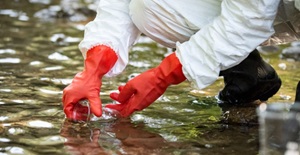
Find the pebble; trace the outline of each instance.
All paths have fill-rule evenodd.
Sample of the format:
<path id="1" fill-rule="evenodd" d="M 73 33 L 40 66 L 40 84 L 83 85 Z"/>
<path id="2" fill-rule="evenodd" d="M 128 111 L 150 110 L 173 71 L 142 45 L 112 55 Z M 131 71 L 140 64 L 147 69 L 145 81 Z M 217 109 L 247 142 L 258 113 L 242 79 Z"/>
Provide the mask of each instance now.
<path id="1" fill-rule="evenodd" d="M 300 61 L 300 41 L 295 41 L 291 43 L 291 46 L 283 49 L 281 55 L 279 56 L 283 59 L 292 59 L 296 61 Z"/>

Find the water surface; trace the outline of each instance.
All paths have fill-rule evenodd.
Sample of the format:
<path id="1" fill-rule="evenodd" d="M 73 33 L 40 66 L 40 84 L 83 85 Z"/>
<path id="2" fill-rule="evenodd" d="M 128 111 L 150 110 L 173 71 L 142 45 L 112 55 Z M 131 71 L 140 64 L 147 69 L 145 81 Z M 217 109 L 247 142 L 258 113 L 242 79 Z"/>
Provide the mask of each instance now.
<path id="1" fill-rule="evenodd" d="M 119 120 L 115 122 L 83 124 L 71 122 L 65 119 L 61 103 L 62 91 L 71 81 L 75 74 L 83 69 L 83 60 L 77 46 L 83 35 L 83 28 L 86 23 L 94 18 L 94 11 L 97 1 L 89 0 L 82 1 L 78 0 L 1 0 L 0 5 L 0 115 L 0 154 L 176 154 L 211 154 L 215 155 L 220 154 L 257 154 L 259 149 L 258 140 L 258 125 L 227 124 L 221 123 L 222 109 L 218 106 L 214 97 L 223 86 L 222 78 L 211 86 L 201 91 L 196 89 L 186 82 L 170 87 L 164 95 L 148 108 L 141 112 L 137 112 L 129 118 Z M 141 72 L 157 65 L 170 50 L 159 45 L 143 35 L 130 52 L 130 62 L 124 73 L 114 78 L 104 78 L 102 87 L 101 98 L 104 104 L 112 102 L 109 97 L 109 93 L 116 90 L 119 85 L 123 84 L 130 78 Z M 268 102 L 293 102 L 296 84 L 300 78 L 299 62 L 288 59 L 280 59 L 280 51 L 278 52 L 264 54 L 263 57 L 276 68 L 283 81 L 282 89 Z"/>

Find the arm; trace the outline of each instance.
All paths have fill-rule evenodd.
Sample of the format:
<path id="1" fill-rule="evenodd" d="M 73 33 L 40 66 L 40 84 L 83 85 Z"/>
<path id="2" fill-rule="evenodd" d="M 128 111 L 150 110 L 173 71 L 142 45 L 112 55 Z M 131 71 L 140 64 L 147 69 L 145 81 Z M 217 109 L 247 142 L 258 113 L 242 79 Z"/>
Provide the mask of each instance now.
<path id="1" fill-rule="evenodd" d="M 134 111 L 138 111 L 147 107 L 163 94 L 170 85 L 180 83 L 184 81 L 186 77 L 191 81 L 195 82 L 199 88 L 203 88 L 213 83 L 218 78 L 220 70 L 226 69 L 238 64 L 246 58 L 251 51 L 273 34 L 272 24 L 276 14 L 279 0 L 274 1 L 266 0 L 223 0 L 221 15 L 209 24 L 195 34 L 187 41 L 182 44 L 177 44 L 177 51 L 164 59 L 160 65 L 143 73 L 129 81 L 125 86 L 119 88 L 120 93 L 113 93 L 110 95 L 112 99 L 117 100 L 121 104 L 110 104 L 106 106 L 119 111 L 123 117 L 130 116 Z"/>
<path id="2" fill-rule="evenodd" d="M 206 87 L 213 83 L 218 77 L 220 71 L 230 68 L 238 64 L 246 58 L 250 52 L 254 50 L 257 46 L 269 38 L 274 32 L 272 25 L 277 12 L 277 8 L 280 0 L 276 0 L 272 1 L 268 0 L 223 0 L 221 8 L 221 14 L 214 20 L 203 28 L 190 38 L 190 40 L 181 44 L 177 43 L 177 49 L 176 53 L 183 66 L 183 71 L 188 80 L 193 82 L 201 89 Z"/>
<path id="3" fill-rule="evenodd" d="M 86 58 L 86 54 L 88 50 L 97 45 L 106 45 L 110 47 L 115 51 L 118 56 L 118 60 L 114 66 L 106 75 L 109 76 L 113 76 L 118 74 L 122 72 L 126 66 L 128 62 L 128 53 L 129 49 L 135 42 L 141 33 L 136 27 L 133 23 L 130 17 L 129 12 L 129 6 L 130 0 L 101 0 L 97 9 L 97 15 L 94 20 L 90 22 L 85 26 L 85 30 L 84 37 L 79 46 L 84 58 Z"/>
<path id="4" fill-rule="evenodd" d="M 164 93 L 169 86 L 174 84 L 178 84 L 186 80 L 186 79 L 182 72 L 182 66 L 177 58 L 175 53 L 173 53 L 168 56 L 156 67 L 146 71 L 127 82 L 125 86 L 120 86 L 119 89 L 120 93 L 111 93 L 110 96 L 113 99 L 121 103 L 119 104 L 109 104 L 105 106 L 107 107 L 119 111 L 121 116 L 126 117 L 130 116 L 133 112 L 142 110 L 147 107 L 151 104 L 159 97 Z"/>
<path id="5" fill-rule="evenodd" d="M 99 95 L 102 83 L 102 77 L 105 75 L 112 76 L 120 73 L 125 67 L 128 61 L 128 53 L 129 49 L 137 38 L 140 33 L 133 24 L 128 13 L 129 9 L 128 9 L 130 0 L 100 0 L 96 18 L 91 22 L 86 25 L 84 38 L 79 45 L 79 47 L 85 59 L 84 70 L 76 75 L 69 86 L 66 87 L 63 92 L 63 101 L 64 111 L 68 119 L 79 120 L 84 119 L 84 116 L 78 115 L 74 115 L 74 111 L 87 111 L 84 108 L 79 106 L 79 109 L 75 109 L 79 101 L 85 99 L 89 100 L 92 113 L 99 117 L 102 115 L 102 105 Z"/>

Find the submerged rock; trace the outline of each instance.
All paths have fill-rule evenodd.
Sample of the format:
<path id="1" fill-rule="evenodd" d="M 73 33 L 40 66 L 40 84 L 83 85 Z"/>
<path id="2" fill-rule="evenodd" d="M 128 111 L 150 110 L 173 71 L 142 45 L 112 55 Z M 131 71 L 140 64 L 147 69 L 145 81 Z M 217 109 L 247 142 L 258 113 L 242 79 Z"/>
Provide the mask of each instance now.
<path id="1" fill-rule="evenodd" d="M 267 54 L 272 54 L 280 51 L 279 47 L 276 45 L 270 45 L 268 46 L 258 46 L 257 49 L 260 53 Z"/>
<path id="2" fill-rule="evenodd" d="M 250 103 L 237 105 L 225 104 L 219 104 L 222 110 L 221 121 L 221 123 L 230 124 L 236 124 L 253 125 L 257 125 L 258 123 L 258 116 L 256 110 L 258 106 L 262 103 L 262 102 L 258 100 Z"/>
<path id="3" fill-rule="evenodd" d="M 300 61 L 300 41 L 294 41 L 296 42 L 292 42 L 290 47 L 288 47 L 282 50 L 282 52 L 280 56 L 283 59 L 292 59 L 296 61 Z"/>

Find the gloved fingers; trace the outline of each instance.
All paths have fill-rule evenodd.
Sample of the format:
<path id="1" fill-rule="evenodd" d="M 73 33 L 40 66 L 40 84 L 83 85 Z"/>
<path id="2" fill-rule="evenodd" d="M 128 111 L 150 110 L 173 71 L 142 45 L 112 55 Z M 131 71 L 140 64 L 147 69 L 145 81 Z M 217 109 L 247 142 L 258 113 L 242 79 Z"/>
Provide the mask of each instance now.
<path id="1" fill-rule="evenodd" d="M 124 117 L 128 117 L 133 113 L 138 110 L 135 110 L 135 108 L 131 107 L 128 103 L 128 106 L 122 109 L 124 110 L 120 111 L 121 116 Z"/>
<path id="2" fill-rule="evenodd" d="M 64 106 L 64 113 L 65 113 L 67 118 L 72 119 L 73 119 L 73 111 L 74 107 L 73 106 L 75 105 L 71 104 L 67 104 L 69 105 Z"/>
<path id="3" fill-rule="evenodd" d="M 116 110 L 119 112 L 120 112 L 120 113 L 122 117 L 121 111 L 122 112 L 125 107 L 126 107 L 125 104 L 119 103 L 121 104 L 108 104 L 104 106 L 107 108 L 108 108 Z"/>
<path id="4" fill-rule="evenodd" d="M 127 105 L 118 105 L 120 106 L 116 105 L 117 106 L 113 107 L 114 109 L 119 111 L 119 114 L 122 115 L 120 116 L 124 118 L 129 116 L 135 111 L 133 111 L 127 106 L 130 104 L 125 104 Z"/>
<path id="5" fill-rule="evenodd" d="M 67 118 L 71 119 L 75 119 L 73 117 L 74 108 L 76 104 L 77 102 L 78 104 L 79 98 L 78 99 L 76 95 L 76 97 L 72 95 L 70 95 L 68 90 L 69 86 L 65 89 L 64 88 L 64 92 L 62 101 L 63 101 L 64 113 L 65 113 Z"/>
<path id="6" fill-rule="evenodd" d="M 123 117 L 127 117 L 134 113 L 136 111 L 140 111 L 146 108 L 152 103 L 154 98 L 152 97 L 149 98 L 151 99 L 146 98 L 150 96 L 141 96 L 138 94 L 136 94 L 132 96 L 131 97 L 127 102 L 123 102 L 119 104 L 109 104 L 105 106 L 107 107 L 119 111 L 120 115 Z M 112 96 L 110 97 L 114 98 L 118 98 L 119 94 L 117 93 L 115 93 L 110 95 Z"/>
<path id="7" fill-rule="evenodd" d="M 124 87 L 125 86 L 119 86 L 118 88 L 119 92 L 113 92 L 111 93 L 110 94 L 110 98 L 119 102 L 118 97 L 119 99 L 119 94 L 120 90 L 121 92 Z"/>
<path id="8" fill-rule="evenodd" d="M 81 92 L 80 94 L 80 90 L 79 92 L 77 88 L 76 90 L 76 87 L 73 83 L 69 85 L 65 88 L 64 88 L 63 92 L 63 96 L 62 101 L 64 106 L 65 105 L 72 103 L 77 103 L 83 96 Z"/>
<path id="9" fill-rule="evenodd" d="M 115 110 L 119 111 L 120 115 L 123 117 L 127 117 L 134 113 L 136 111 L 140 111 L 144 109 L 150 105 L 153 102 L 152 99 L 154 97 L 146 98 L 150 96 L 142 96 L 139 94 L 134 94 L 128 101 L 120 103 L 121 104 L 114 104 L 105 106 Z M 120 97 L 120 94 L 116 93 L 110 95 L 112 96 L 110 97 L 114 98 L 118 98 L 119 95 Z"/>
<path id="10" fill-rule="evenodd" d="M 119 112 L 122 117 L 126 117 L 123 115 L 124 111 L 126 111 L 128 103 L 128 102 L 119 102 L 118 98 L 119 97 L 119 93 L 114 92 L 110 94 L 110 97 L 114 100 L 118 101 L 119 103 L 120 104 L 107 104 L 105 107 L 116 110 Z"/>
<path id="11" fill-rule="evenodd" d="M 90 105 L 91 111 L 95 116 L 100 117 L 102 114 L 102 103 L 99 97 L 98 96 L 97 94 L 96 96 L 90 97 L 88 98 Z"/>
<path id="12" fill-rule="evenodd" d="M 145 98 L 138 95 L 133 95 L 135 96 L 132 96 L 128 102 L 123 108 L 120 112 L 121 116 L 123 117 L 127 117 L 134 113 L 136 111 L 140 111 L 147 107 L 147 103 L 146 105 L 142 102 Z"/>
<path id="13" fill-rule="evenodd" d="M 121 103 L 128 102 L 128 101 L 132 96 L 133 95 L 136 93 L 136 89 L 134 88 L 130 82 L 128 82 L 124 87 L 120 87 L 121 90 L 118 96 L 118 100 L 117 101 Z"/>
<path id="14" fill-rule="evenodd" d="M 135 97 L 133 97 L 131 102 L 134 103 L 132 108 L 129 108 L 134 110 L 134 111 L 130 113 L 133 113 L 135 111 L 140 111 L 146 108 L 152 103 L 155 102 L 150 98 L 151 99 L 147 98 L 150 96 L 147 96 L 135 95 Z"/>
<path id="15" fill-rule="evenodd" d="M 68 105 L 66 104 L 70 103 L 71 100 L 75 100 L 73 99 L 69 99 L 73 96 L 68 94 L 70 93 L 69 92 L 71 91 L 70 87 L 72 87 L 70 85 L 66 87 L 63 91 L 63 98 L 62 99 L 63 105 Z"/>
<path id="16" fill-rule="evenodd" d="M 110 94 L 110 98 L 119 102 L 118 97 L 119 99 L 119 93 L 113 92 L 111 93 Z"/>
<path id="17" fill-rule="evenodd" d="M 119 86 L 118 89 L 120 91 L 122 91 L 125 86 L 123 85 L 121 86 Z"/>

